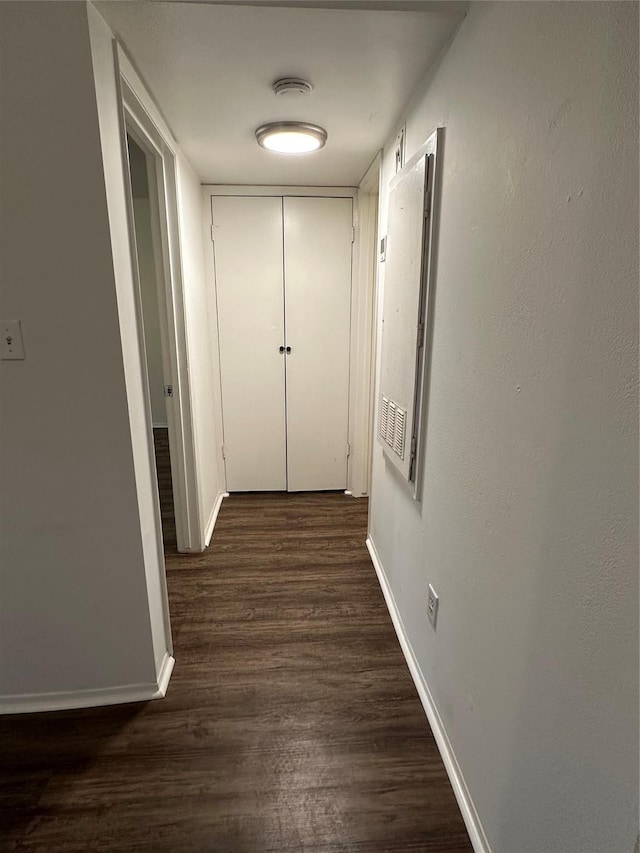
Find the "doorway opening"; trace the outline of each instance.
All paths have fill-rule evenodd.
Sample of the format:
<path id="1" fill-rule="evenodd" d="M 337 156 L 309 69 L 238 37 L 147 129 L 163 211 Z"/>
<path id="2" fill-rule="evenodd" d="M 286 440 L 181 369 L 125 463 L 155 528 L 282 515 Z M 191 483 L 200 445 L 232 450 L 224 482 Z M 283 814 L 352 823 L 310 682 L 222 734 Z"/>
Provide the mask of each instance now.
<path id="1" fill-rule="evenodd" d="M 147 459 L 139 462 L 156 480 L 156 468 L 161 471 L 160 496 L 151 482 L 147 484 L 156 493 L 153 529 L 148 528 L 149 539 L 154 538 L 159 558 L 164 559 L 161 524 L 160 497 L 165 505 L 165 519 L 168 523 L 173 514 L 175 528 L 165 532 L 165 536 L 175 538 L 175 548 L 181 552 L 202 551 L 203 536 L 198 500 L 198 485 L 195 461 L 195 435 L 187 347 L 177 188 L 178 170 L 175 154 L 165 136 L 135 93 L 126 75 L 134 76 L 121 55 L 121 76 L 123 164 L 127 193 L 130 253 L 135 282 L 136 315 L 139 370 L 145 409 L 145 438 L 139 440 Z M 133 197 L 130 156 L 138 161 L 143 188 L 135 193 L 144 199 L 148 191 L 149 201 L 147 218 L 136 216 L 136 209 L 145 206 Z M 149 299 L 143 298 L 143 284 L 140 280 L 140 267 L 150 266 L 149 257 L 153 262 L 155 289 L 148 287 Z M 144 260 L 136 245 L 144 231 L 147 237 L 141 241 L 152 247 Z M 161 430 L 157 463 L 154 451 L 153 423 Z M 158 328 L 162 356 L 157 355 Z M 158 362 L 162 365 L 162 379 L 159 378 Z M 148 334 L 149 328 L 155 328 L 155 337 Z M 163 419 L 162 398 L 167 413 Z M 170 471 L 171 492 L 167 477 Z"/>
<path id="2" fill-rule="evenodd" d="M 153 436 L 163 541 L 165 550 L 177 548 L 176 525 L 166 398 L 173 396 L 171 382 L 166 380 L 169 370 L 164 352 L 159 295 L 162 256 L 157 233 L 158 211 L 150 190 L 153 185 L 155 166 L 153 159 L 127 130 L 127 147 L 128 151 L 136 251 L 144 343 L 144 353 Z"/>

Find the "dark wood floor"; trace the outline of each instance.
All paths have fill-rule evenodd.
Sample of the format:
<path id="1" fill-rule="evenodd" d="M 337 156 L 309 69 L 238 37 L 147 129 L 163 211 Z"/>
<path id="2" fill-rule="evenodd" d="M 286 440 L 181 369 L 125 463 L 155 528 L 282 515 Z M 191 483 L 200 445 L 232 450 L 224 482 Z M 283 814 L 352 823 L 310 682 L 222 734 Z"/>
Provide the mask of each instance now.
<path id="1" fill-rule="evenodd" d="M 165 701 L 72 712 L 7 717 L 2 720 L 1 849 L 21 851 L 290 851 L 326 853 L 333 851 L 422 851 L 467 853 L 472 850 L 455 799 L 403 658 L 365 547 L 366 502 L 335 493 L 235 495 L 224 501 L 211 547 L 202 555 L 168 554 L 167 563 L 176 665 Z"/>
<path id="2" fill-rule="evenodd" d="M 157 475 L 164 545 L 166 550 L 175 550 L 177 544 L 174 508 L 174 500 L 170 460 L 168 432 L 168 427 L 154 427 L 153 430 Z"/>

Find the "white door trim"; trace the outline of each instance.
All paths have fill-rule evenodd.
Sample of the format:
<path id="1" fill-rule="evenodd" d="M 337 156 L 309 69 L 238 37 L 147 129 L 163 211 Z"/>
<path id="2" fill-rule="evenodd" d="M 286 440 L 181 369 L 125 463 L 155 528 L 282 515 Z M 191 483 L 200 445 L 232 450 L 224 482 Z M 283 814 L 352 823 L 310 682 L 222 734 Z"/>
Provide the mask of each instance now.
<path id="1" fill-rule="evenodd" d="M 347 492 L 357 497 L 367 495 L 369 490 L 371 458 L 372 388 L 374 339 L 373 319 L 377 269 L 375 261 L 372 266 L 367 259 L 376 257 L 377 233 L 376 225 L 381 155 L 378 154 L 359 187 L 265 186 L 221 185 L 206 184 L 202 186 L 203 218 L 206 240 L 211 247 L 212 204 L 211 199 L 216 196 L 236 196 L 325 197 L 352 198 L 354 202 L 354 237 L 352 275 L 352 322 L 349 412 L 349 437 L 350 453 L 347 472 Z M 211 287 L 216 288 L 212 248 L 207 254 L 206 274 Z"/>
<path id="2" fill-rule="evenodd" d="M 374 313 L 377 282 L 377 232 L 380 174 L 382 157 L 380 152 L 369 168 L 358 189 L 356 200 L 356 221 L 353 260 L 352 317 L 350 403 L 350 438 L 351 455 L 349 459 L 348 488 L 355 497 L 369 495 L 372 446 L 373 395 L 375 338 Z"/>
<path id="3" fill-rule="evenodd" d="M 298 196 L 305 197 L 349 197 L 355 199 L 359 190 L 355 187 L 323 187 L 277 186 L 273 185 L 257 186 L 231 185 L 220 185 L 204 184 L 203 189 L 205 200 L 213 196 L 267 196 L 294 197 Z"/>
<path id="4" fill-rule="evenodd" d="M 186 329 L 178 217 L 176 178 L 176 158 L 171 135 L 159 116 L 155 115 L 155 108 L 126 56 L 118 45 L 121 97 L 123 108 L 123 165 L 129 182 L 126 142 L 127 129 L 154 156 L 157 182 L 149 191 L 154 194 L 158 212 L 155 237 L 160 247 L 159 304 L 163 362 L 168 372 L 164 383 L 173 387 L 173 398 L 167 398 L 167 416 L 174 498 L 177 544 L 179 552 L 202 551 L 203 533 L 200 528 L 193 416 L 186 341 Z M 137 300 L 140 348 L 144 347 L 141 318 L 141 306 L 138 292 Z M 149 449 L 153 454 L 153 437 L 150 405 L 148 411 Z M 134 232 L 133 209 L 131 204 L 129 214 L 132 237 Z M 132 263 L 137 275 L 137 258 L 132 258 Z M 135 253 L 135 241 L 131 239 L 131 248 Z M 159 507 L 157 523 L 161 524 Z M 159 548 L 163 539 L 159 536 Z"/>

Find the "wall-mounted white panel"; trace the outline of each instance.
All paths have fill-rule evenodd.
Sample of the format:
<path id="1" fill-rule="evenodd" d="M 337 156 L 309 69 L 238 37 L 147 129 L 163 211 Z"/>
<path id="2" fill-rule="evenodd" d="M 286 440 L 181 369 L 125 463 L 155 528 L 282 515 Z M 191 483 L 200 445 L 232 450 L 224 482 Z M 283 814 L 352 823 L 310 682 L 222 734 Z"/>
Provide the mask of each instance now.
<path id="1" fill-rule="evenodd" d="M 213 197 L 212 204 L 220 350 L 225 457 L 227 489 L 231 491 L 286 490 L 285 391 L 285 356 L 278 350 L 284 343 L 283 253 L 282 198 L 245 196 L 241 197 Z"/>
<path id="2" fill-rule="evenodd" d="M 287 407 L 288 487 L 289 491 L 332 489 L 346 489 L 347 470 L 352 224 L 353 213 L 351 198 L 313 198 L 285 197 L 284 202 L 284 231 L 286 298 L 286 340 L 292 351 L 287 356 Z"/>
<path id="3" fill-rule="evenodd" d="M 424 376 L 429 294 L 433 253 L 432 239 L 433 223 L 432 199 L 434 195 L 436 132 L 391 182 L 385 264 L 383 318 L 377 434 L 387 458 L 396 468 L 417 496 L 416 462 L 419 449 L 422 412 L 424 405 Z"/>

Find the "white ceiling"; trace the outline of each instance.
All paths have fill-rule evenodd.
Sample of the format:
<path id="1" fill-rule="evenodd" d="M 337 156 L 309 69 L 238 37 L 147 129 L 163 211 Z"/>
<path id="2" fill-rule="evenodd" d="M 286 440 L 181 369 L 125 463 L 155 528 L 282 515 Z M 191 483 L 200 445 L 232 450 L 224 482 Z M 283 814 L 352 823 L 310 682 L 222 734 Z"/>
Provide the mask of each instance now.
<path id="1" fill-rule="evenodd" d="M 376 153 L 400 123 L 404 106 L 420 80 L 444 48 L 464 15 L 464 3 L 415 3 L 422 11 L 396 11 L 411 5 L 406 2 L 381 4 L 356 2 L 338 4 L 357 8 L 315 8 L 268 3 L 223 5 L 215 2 L 118 2 L 102 0 L 95 5 L 118 36 L 161 109 L 180 146 L 204 183 L 357 186 Z M 255 143 L 254 131 L 260 124 L 277 120 L 304 120 L 327 128 L 328 143 L 322 151 L 293 158 L 264 151 Z M 270 88 L 274 80 L 287 76 L 301 76 L 315 86 L 311 95 L 276 97 Z M 332 5 L 324 1 L 312 6 Z"/>

